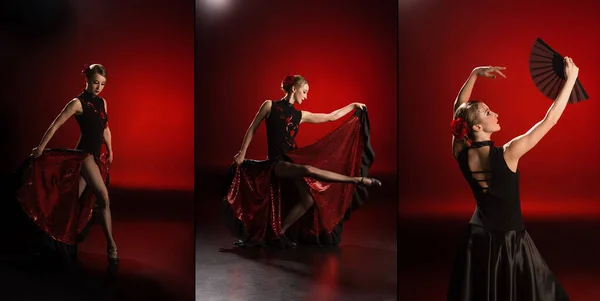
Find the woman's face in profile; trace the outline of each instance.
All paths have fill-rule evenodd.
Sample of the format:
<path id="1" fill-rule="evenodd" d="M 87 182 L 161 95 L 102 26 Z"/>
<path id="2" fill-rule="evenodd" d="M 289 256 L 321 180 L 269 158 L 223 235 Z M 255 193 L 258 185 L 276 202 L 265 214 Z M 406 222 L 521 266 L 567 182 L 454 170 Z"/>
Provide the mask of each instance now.
<path id="1" fill-rule="evenodd" d="M 295 87 L 295 91 L 293 93 L 294 100 L 299 104 L 300 104 L 307 98 L 307 94 L 309 89 L 309 85 L 308 84 L 304 84 L 303 86 L 299 88 Z"/>

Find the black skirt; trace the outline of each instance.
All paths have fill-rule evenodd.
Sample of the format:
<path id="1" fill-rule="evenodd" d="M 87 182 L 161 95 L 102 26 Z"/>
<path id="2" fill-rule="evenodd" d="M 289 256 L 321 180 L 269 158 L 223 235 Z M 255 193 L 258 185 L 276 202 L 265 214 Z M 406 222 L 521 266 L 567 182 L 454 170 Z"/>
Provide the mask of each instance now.
<path id="1" fill-rule="evenodd" d="M 526 230 L 516 230 L 505 232 L 488 231 L 480 226 L 470 224 L 462 240 L 452 271 L 449 284 L 447 301 L 569 301 L 568 296 L 546 264 Z"/>

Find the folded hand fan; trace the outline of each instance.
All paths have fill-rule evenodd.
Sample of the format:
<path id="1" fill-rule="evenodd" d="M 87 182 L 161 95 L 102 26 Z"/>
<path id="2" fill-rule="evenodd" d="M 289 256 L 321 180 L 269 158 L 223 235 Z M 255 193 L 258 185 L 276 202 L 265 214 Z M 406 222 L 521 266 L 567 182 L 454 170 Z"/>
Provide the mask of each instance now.
<path id="1" fill-rule="evenodd" d="M 564 66 L 564 58 L 547 44 L 539 38 L 535 42 L 530 55 L 529 66 L 531 76 L 537 88 L 547 97 L 553 100 L 557 97 L 565 81 Z M 568 101 L 571 104 L 580 102 L 589 98 L 589 97 L 578 79 L 577 79 Z"/>

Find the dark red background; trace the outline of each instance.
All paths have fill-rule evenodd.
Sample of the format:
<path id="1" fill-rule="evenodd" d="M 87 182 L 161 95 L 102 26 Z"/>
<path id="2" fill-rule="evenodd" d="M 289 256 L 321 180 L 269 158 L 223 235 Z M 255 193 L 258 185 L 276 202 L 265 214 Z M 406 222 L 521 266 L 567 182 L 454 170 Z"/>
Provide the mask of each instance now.
<path id="1" fill-rule="evenodd" d="M 2 140 L 6 155 L 2 162 L 2 175 L 17 167 L 39 141 L 47 128 L 69 100 L 78 95 L 84 87 L 84 79 L 80 72 L 84 64 L 101 63 L 107 68 L 108 77 L 105 89 L 101 95 L 107 99 L 115 160 L 112 167 L 111 184 L 117 187 L 193 190 L 193 59 L 194 5 L 192 1 L 155 1 L 150 5 L 145 1 L 60 1 L 46 2 L 29 0 L 11 3 L 10 17 L 5 16 L 5 29 L 2 33 L 3 74 L 2 87 L 3 108 L 0 112 L 0 122 L 6 135 Z M 74 148 L 78 140 L 80 131 L 73 117 L 55 135 L 47 147 Z"/>
<path id="2" fill-rule="evenodd" d="M 144 297 L 152 294 L 152 299 L 163 299 L 162 295 L 169 295 L 178 300 L 193 299 L 194 285 L 193 202 L 194 81 L 194 1 L 135 1 L 8 0 L 0 13 L 0 55 L 2 79 L 0 83 L 0 128 L 2 132 L 0 174 L 3 179 L 28 156 L 32 148 L 37 145 L 50 124 L 68 102 L 84 89 L 84 78 L 80 72 L 84 64 L 101 63 L 107 67 L 108 81 L 101 95 L 107 99 L 115 158 L 111 171 L 110 195 L 114 234 L 119 248 L 120 266 L 118 281 L 95 279 L 92 273 L 105 274 L 106 243 L 100 226 L 96 224 L 79 248 L 80 267 L 87 273 L 76 273 L 79 281 L 71 281 L 70 275 L 42 273 L 22 275 L 32 269 L 18 269 L 19 263 L 11 264 L 7 273 L 3 263 L 0 270 L 12 280 L 7 286 L 20 294 L 43 290 L 50 296 L 67 295 L 55 299 L 89 299 L 89 295 L 127 295 L 126 300 L 149 299 Z M 77 122 L 72 118 L 60 128 L 48 146 L 52 148 L 74 148 L 80 136 Z M 88 296 L 72 297 L 79 294 Z"/>
<path id="3" fill-rule="evenodd" d="M 328 113 L 355 101 L 367 104 L 371 125 L 372 143 L 376 156 L 371 172 L 395 175 L 396 163 L 396 4 L 392 1 L 236 1 L 218 11 L 203 1 L 197 6 L 196 83 L 196 164 L 198 168 L 216 169 L 225 171 L 240 148 L 245 132 L 260 106 L 267 99 L 276 100 L 284 96 L 279 86 L 286 73 L 301 74 L 308 80 L 310 87 L 308 98 L 298 109 L 314 112 Z M 296 141 L 300 147 L 310 144 L 335 129 L 351 115 L 336 122 L 316 125 L 302 124 Z M 266 159 L 267 152 L 264 123 L 258 130 L 247 152 L 247 159 Z"/>
<path id="4" fill-rule="evenodd" d="M 525 215 L 547 218 L 551 216 L 584 215 L 599 216 L 600 146 L 598 115 L 600 111 L 600 96 L 598 70 L 600 66 L 598 51 L 600 44 L 600 3 L 596 1 L 477 1 L 399 1 L 399 139 L 402 143 L 399 150 L 401 214 L 432 214 L 447 215 L 472 213 L 474 203 L 470 190 L 451 154 L 451 109 L 457 93 L 473 68 L 480 65 L 495 65 L 506 66 L 507 79 L 478 79 L 471 98 L 485 101 L 498 114 L 502 129 L 491 138 L 500 145 L 525 132 L 542 119 L 552 102 L 537 90 L 530 77 L 528 67 L 529 54 L 536 38 L 540 37 L 562 55 L 570 56 L 580 68 L 579 78 L 590 97 L 588 101 L 567 107 L 559 122 L 541 142 L 520 161 L 522 201 Z"/>

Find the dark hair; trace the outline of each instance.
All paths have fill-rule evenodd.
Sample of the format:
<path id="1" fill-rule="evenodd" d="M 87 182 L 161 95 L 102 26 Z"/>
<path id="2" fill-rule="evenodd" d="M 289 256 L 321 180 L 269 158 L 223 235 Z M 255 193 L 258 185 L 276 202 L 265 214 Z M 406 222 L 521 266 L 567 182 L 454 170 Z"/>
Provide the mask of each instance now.
<path id="1" fill-rule="evenodd" d="M 288 93 L 292 93 L 292 87 L 297 86 L 303 85 L 308 83 L 306 79 L 303 76 L 299 75 L 289 75 L 284 78 L 284 79 L 281 84 L 281 88 L 284 92 Z"/>
<path id="2" fill-rule="evenodd" d="M 91 80 L 92 76 L 95 74 L 101 75 L 105 78 L 107 78 L 106 70 L 104 66 L 100 64 L 92 64 L 84 69 L 82 72 L 86 77 L 87 81 Z"/>
<path id="3" fill-rule="evenodd" d="M 477 100 L 473 100 L 462 104 L 459 107 L 455 112 L 454 119 L 461 118 L 465 120 L 468 126 L 467 137 L 472 140 L 474 139 L 473 134 L 473 126 L 476 124 L 478 116 L 477 115 L 477 111 L 482 101 Z"/>

